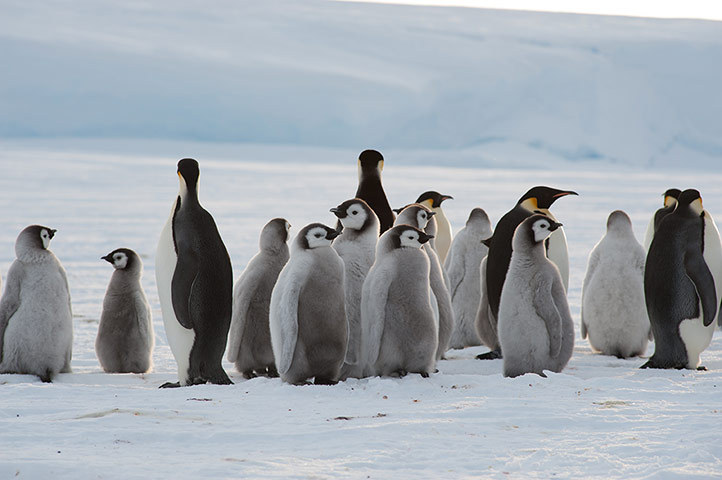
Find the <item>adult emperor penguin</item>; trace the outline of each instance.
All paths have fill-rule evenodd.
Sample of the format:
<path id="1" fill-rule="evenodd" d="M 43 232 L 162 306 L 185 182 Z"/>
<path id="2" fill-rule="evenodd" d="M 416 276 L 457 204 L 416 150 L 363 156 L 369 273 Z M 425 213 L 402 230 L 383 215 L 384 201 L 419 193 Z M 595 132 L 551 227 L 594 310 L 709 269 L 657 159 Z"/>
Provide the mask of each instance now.
<path id="1" fill-rule="evenodd" d="M 441 207 L 442 202 L 446 200 L 453 199 L 453 197 L 448 195 L 443 195 L 435 191 L 426 191 L 419 196 L 416 202 L 424 205 L 435 213 L 435 218 L 437 225 L 437 231 L 435 235 L 433 245 L 438 254 L 441 264 L 444 264 L 450 247 L 452 243 L 453 239 L 452 229 L 450 223 Z"/>
<path id="2" fill-rule="evenodd" d="M 612 355 L 622 358 L 643 355 L 651 338 L 651 329 L 645 305 L 644 288 L 644 270 L 646 254 L 643 248 L 635 238 L 630 218 L 624 211 L 616 210 L 608 216 L 606 233 L 590 254 L 582 291 L 581 332 L 582 338 L 588 338 L 593 349 L 606 355 Z"/>
<path id="3" fill-rule="evenodd" d="M 430 264 L 429 279 L 432 295 L 432 306 L 438 318 L 438 329 L 439 337 L 438 341 L 437 360 L 442 358 L 445 353 L 449 348 L 449 344 L 455 323 L 452 304 L 445 272 L 442 267 L 436 251 L 427 243 L 421 247 L 429 258 Z M 411 204 L 402 210 L 395 221 L 395 225 L 411 225 L 423 231 L 434 219 L 434 212 L 420 204 Z M 428 230 L 424 232 L 431 238 Z"/>
<path id="4" fill-rule="evenodd" d="M 708 225 L 700 194 L 697 190 L 687 189 L 680 194 L 676 209 L 662 219 L 652 241 L 646 260 L 644 279 L 644 287 L 647 310 L 655 340 L 655 353 L 641 368 L 699 368 L 699 355 L 710 343 L 714 329 L 714 323 L 718 310 L 718 299 L 715 280 L 705 257 L 706 246 L 704 240 Z"/>
<path id="5" fill-rule="evenodd" d="M 375 251 L 379 235 L 379 221 L 372 209 L 361 199 L 356 198 L 345 201 L 331 210 L 338 218 L 343 227 L 342 233 L 333 242 L 333 247 L 344 262 L 345 272 L 344 280 L 345 302 L 345 307 L 349 328 L 349 341 L 345 359 L 340 378 L 345 379 L 349 377 L 359 378 L 363 376 L 363 364 L 360 360 L 362 328 L 361 323 L 361 296 L 364 280 L 375 259 Z"/>
<path id="6" fill-rule="evenodd" d="M 543 370 L 559 372 L 566 366 L 572 354 L 574 339 L 574 328 L 559 270 L 545 255 L 544 241 L 561 225 L 544 215 L 535 214 L 523 221 L 517 228 L 513 238 L 513 251 L 500 302 L 498 321 L 499 340 L 503 354 L 503 373 L 505 377 L 514 377 L 528 373 L 534 373 L 544 376 Z"/>
<path id="7" fill-rule="evenodd" d="M 160 387 L 173 387 L 205 383 L 232 384 L 221 364 L 231 319 L 233 280 L 230 259 L 212 216 L 199 204 L 198 193 L 199 168 L 197 160 L 186 158 L 178 162 L 180 189 L 169 218 L 161 234 L 156 255 L 156 276 L 158 291 L 167 339 L 178 366 L 178 383 L 165 383 Z"/>
<path id="8" fill-rule="evenodd" d="M 664 201 L 663 206 L 657 210 L 650 220 L 645 233 L 644 246 L 645 251 L 648 251 L 655 233 L 662 219 L 674 210 L 677 204 L 677 200 L 681 192 L 682 191 L 676 188 L 670 188 L 663 195 Z"/>
<path id="9" fill-rule="evenodd" d="M 15 243 L 16 260 L 12 264 L 7 274 L 5 290 L 0 301 L 0 373 L 34 374 L 44 382 L 50 382 L 59 373 L 71 372 L 73 329 L 70 296 L 66 273 L 59 260 L 48 248 L 56 230 L 38 225 L 31 225 L 22 230 Z"/>
<path id="10" fill-rule="evenodd" d="M 490 237 L 492 232 L 489 219 L 485 211 L 480 208 L 474 208 L 469 215 L 465 227 L 461 229 L 455 237 L 452 244 L 444 266 L 449 282 L 449 289 L 455 321 L 455 325 L 450 342 L 451 348 L 462 348 L 481 344 L 476 325 L 477 311 L 480 304 L 480 287 L 481 283 L 480 266 L 488 251 L 488 247 L 481 241 Z"/>
<path id="11" fill-rule="evenodd" d="M 284 218 L 273 218 L 262 229 L 259 242 L 260 251 L 250 261 L 236 283 L 234 290 L 232 319 L 227 350 L 228 361 L 235 363 L 236 369 L 243 374 L 244 378 L 250 379 L 258 375 L 278 376 L 275 364 L 271 342 L 269 322 L 269 314 L 271 295 L 279 275 L 289 258 L 289 249 L 287 243 L 289 235 L 290 224 Z"/>
<path id="12" fill-rule="evenodd" d="M 104 371 L 110 373 L 145 373 L 151 369 L 154 338 L 151 310 L 140 282 L 143 270 L 142 260 L 132 249 L 120 248 L 101 258 L 112 264 L 115 269 L 105 294 L 95 346 L 97 356 Z"/>
<path id="13" fill-rule="evenodd" d="M 512 252 L 512 237 L 517 226 L 525 219 L 535 214 L 543 214 L 556 221 L 549 209 L 556 200 L 566 195 L 577 195 L 577 192 L 560 190 L 544 186 L 536 186 L 525 193 L 518 201 L 515 207 L 501 218 L 497 224 L 490 242 L 486 270 L 487 293 L 492 323 L 498 319 L 498 312 L 500 299 Z M 566 238 L 563 229 L 557 228 L 545 243 L 547 257 L 558 267 L 562 278 L 562 284 L 566 292 L 568 286 L 569 266 Z M 492 359 L 500 357 L 501 352 L 494 350 L 476 357 L 480 359 Z"/>
<path id="14" fill-rule="evenodd" d="M 345 310 L 344 281 L 344 263 L 330 244 L 341 232 L 319 223 L 313 223 L 303 228 L 292 242 L 290 259 L 280 274 L 271 296 L 270 319 L 271 340 L 278 373 L 283 381 L 293 384 L 300 384 L 313 377 L 315 384 L 329 385 L 337 383 L 346 354 L 348 339 L 348 328 Z"/>
<path id="15" fill-rule="evenodd" d="M 384 163 L 384 159 L 380 152 L 373 150 L 365 150 L 360 155 L 358 159 L 358 168 L 359 182 L 355 197 L 364 200 L 377 216 L 380 223 L 380 235 L 391 227 L 394 222 L 394 214 L 388 202 L 383 188 L 381 174 L 383 170 Z"/>
<path id="16" fill-rule="evenodd" d="M 376 252 L 376 260 L 366 278 L 362 294 L 362 313 L 364 332 L 363 346 L 365 362 L 370 374 L 385 376 L 404 376 L 408 373 L 417 373 L 426 378 L 434 370 L 438 338 L 438 326 L 431 306 L 429 286 L 429 257 L 420 250 L 430 237 L 421 230 L 409 225 L 404 224 L 395 226 L 380 237 Z"/>

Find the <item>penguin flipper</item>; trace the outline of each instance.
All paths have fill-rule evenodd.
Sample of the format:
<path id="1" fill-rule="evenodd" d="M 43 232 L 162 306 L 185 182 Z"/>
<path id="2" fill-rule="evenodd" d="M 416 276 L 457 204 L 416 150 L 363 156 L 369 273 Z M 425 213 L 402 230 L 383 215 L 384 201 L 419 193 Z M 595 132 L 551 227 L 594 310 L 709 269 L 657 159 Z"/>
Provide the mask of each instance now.
<path id="1" fill-rule="evenodd" d="M 2 362 L 3 355 L 4 333 L 11 318 L 17 310 L 20 304 L 20 300 L 21 282 L 24 275 L 24 268 L 21 262 L 15 261 L 11 266 L 7 275 L 5 289 L 0 302 L 0 362 Z"/>
<path id="2" fill-rule="evenodd" d="M 444 264 L 444 270 L 448 279 L 447 283 L 450 296 L 453 299 L 466 274 L 465 268 L 465 264 L 463 260 L 465 252 L 460 252 L 460 246 L 457 242 L 452 244 Z"/>
<path id="3" fill-rule="evenodd" d="M 184 328 L 193 329 L 193 324 L 189 304 L 192 289 L 199 272 L 198 263 L 194 255 L 190 252 L 185 252 L 185 254 L 178 255 L 178 259 L 171 283 L 171 295 L 173 310 L 178 321 Z"/>
<path id="4" fill-rule="evenodd" d="M 285 374 L 291 368 L 298 336 L 298 310 L 300 293 L 304 283 L 305 276 L 310 268 L 308 263 L 301 261 L 294 263 L 288 263 L 281 272 L 272 293 L 269 319 L 272 345 L 277 370 L 279 374 Z"/>
<path id="5" fill-rule="evenodd" d="M 542 284 L 535 290 L 533 302 L 533 307 L 537 314 L 545 323 L 549 338 L 550 355 L 555 358 L 560 354 L 562 341 L 562 318 L 558 309 L 554 295 L 554 285 Z"/>
<path id="6" fill-rule="evenodd" d="M 705 261 L 701 251 L 696 251 L 696 249 L 688 249 L 684 258 L 684 262 L 686 274 L 693 283 L 702 305 L 703 315 L 703 325 L 707 328 L 714 320 L 717 313 L 717 296 L 714 283 L 714 279 Z"/>
<path id="7" fill-rule="evenodd" d="M 582 339 L 586 339 L 587 337 L 587 327 L 583 319 L 583 315 L 582 314 L 581 323 L 581 337 Z"/>
<path id="8" fill-rule="evenodd" d="M 365 350 L 365 359 L 361 359 L 372 369 L 378 359 L 385 322 L 386 305 L 388 298 L 389 287 L 391 282 L 391 273 L 388 268 L 381 267 L 377 268 L 372 268 L 363 285 L 361 307 L 363 346 Z"/>
<path id="9" fill-rule="evenodd" d="M 232 316 L 230 329 L 228 338 L 227 355 L 227 360 L 232 363 L 236 361 L 238 357 L 241 342 L 246 324 L 249 307 L 257 289 L 262 272 L 257 269 L 251 270 L 247 268 L 242 274 L 234 288 L 232 310 Z"/>

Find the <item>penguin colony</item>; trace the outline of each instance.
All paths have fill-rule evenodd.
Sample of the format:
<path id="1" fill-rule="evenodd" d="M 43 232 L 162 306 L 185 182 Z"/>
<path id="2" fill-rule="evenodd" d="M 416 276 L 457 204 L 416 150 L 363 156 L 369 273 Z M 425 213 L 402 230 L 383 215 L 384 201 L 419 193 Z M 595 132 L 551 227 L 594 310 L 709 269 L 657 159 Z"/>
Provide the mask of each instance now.
<path id="1" fill-rule="evenodd" d="M 375 150 L 364 150 L 358 158 L 358 187 L 355 196 L 330 209 L 338 221 L 336 229 L 317 222 L 303 227 L 288 246 L 290 223 L 281 217 L 270 220 L 260 232 L 259 251 L 239 277 L 234 290 L 230 258 L 212 215 L 201 206 L 199 195 L 199 162 L 188 158 L 178 161 L 179 190 L 159 239 L 156 255 L 156 279 L 166 337 L 178 367 L 178 378 L 160 387 L 232 383 L 221 364 L 224 353 L 246 379 L 264 375 L 297 385 L 309 383 L 331 385 L 351 377 L 431 375 L 449 348 L 485 345 L 490 350 L 477 359 L 502 359 L 502 374 L 509 377 L 562 371 L 573 354 L 574 328 L 566 297 L 570 281 L 566 235 L 550 209 L 555 200 L 578 193 L 539 185 L 527 191 L 493 229 L 486 211 L 476 207 L 455 237 L 441 203 L 454 197 L 428 190 L 406 207 L 392 211 L 382 185 L 383 156 Z M 722 286 L 722 247 L 719 232 L 696 189 L 665 191 L 663 205 L 650 219 L 643 246 L 636 241 L 628 214 L 618 210 L 609 214 L 606 233 L 590 254 L 582 292 L 581 335 L 597 353 L 625 358 L 644 355 L 649 341 L 654 341 L 654 353 L 641 368 L 705 369 L 699 360 L 720 320 L 720 290 Z M 57 230 L 33 224 L 20 232 L 15 245 L 16 259 L 8 271 L 0 304 L 0 373 L 33 374 L 46 383 L 71 370 L 73 331 L 70 294 L 65 270 L 49 246 Z M 119 248 L 100 258 L 115 267 L 104 298 L 95 347 L 100 366 L 107 373 L 143 373 L 151 370 L 154 338 L 150 308 L 140 283 L 144 264 L 132 249 Z"/>

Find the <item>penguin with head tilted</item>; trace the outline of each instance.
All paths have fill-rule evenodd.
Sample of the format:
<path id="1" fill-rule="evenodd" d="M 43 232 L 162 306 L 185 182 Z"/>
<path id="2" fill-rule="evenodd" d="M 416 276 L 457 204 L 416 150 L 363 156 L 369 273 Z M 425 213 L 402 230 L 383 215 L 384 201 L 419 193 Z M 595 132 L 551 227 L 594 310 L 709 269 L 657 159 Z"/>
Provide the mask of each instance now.
<path id="1" fill-rule="evenodd" d="M 498 320 L 499 341 L 503 355 L 503 376 L 514 377 L 528 373 L 534 373 L 544 376 L 543 371 L 561 372 L 571 358 L 574 341 L 574 327 L 560 273 L 556 265 L 547 258 L 543 242 L 561 225 L 545 215 L 536 214 L 524 220 L 517 228 L 513 238 L 513 250 L 500 301 Z"/>
<path id="2" fill-rule="evenodd" d="M 105 294 L 95 346 L 97 356 L 103 370 L 108 373 L 144 373 L 150 371 L 152 364 L 152 353 L 154 345 L 154 337 L 151 312 L 149 304 L 140 282 L 143 270 L 142 260 L 132 249 L 120 248 L 101 258 L 112 264 L 115 269 Z"/>
<path id="3" fill-rule="evenodd" d="M 388 202 L 383 188 L 381 175 L 384 165 L 384 159 L 380 152 L 373 150 L 366 150 L 360 153 L 358 160 L 358 168 L 359 182 L 355 197 L 364 200 L 377 216 L 380 224 L 380 235 L 391 227 L 394 222 L 394 214 Z"/>
<path id="4" fill-rule="evenodd" d="M 163 319 L 168 342 L 178 366 L 178 383 L 167 382 L 161 387 L 173 387 L 205 383 L 232 384 L 221 364 L 231 320 L 233 280 L 230 259 L 212 216 L 201 205 L 198 198 L 199 174 L 198 161 L 186 157 L 178 162 L 180 189 L 169 218 L 161 234 L 156 255 L 156 278 Z"/>
<path id="5" fill-rule="evenodd" d="M 593 350 L 620 358 L 643 355 L 651 338 L 651 329 L 645 306 L 643 279 L 646 255 L 644 249 L 635 238 L 630 218 L 625 212 L 618 210 L 610 214 L 607 221 L 607 231 L 603 238 L 599 241 L 590 254 L 582 289 L 581 338 L 588 338 Z"/>
<path id="6" fill-rule="evenodd" d="M 337 237 L 341 232 L 319 223 L 313 223 L 303 228 L 293 241 L 289 261 L 281 272 L 271 295 L 270 318 L 271 341 L 277 369 L 282 380 L 291 384 L 302 384 L 312 377 L 315 384 L 329 385 L 337 383 L 346 354 L 348 339 L 348 326 L 345 311 L 344 278 L 344 263 L 331 245 L 333 239 Z"/>
<path id="7" fill-rule="evenodd" d="M 435 191 L 426 191 L 419 196 L 416 202 L 425 206 L 435 213 L 437 231 L 434 238 L 433 245 L 439 257 L 441 264 L 444 264 L 450 247 L 452 243 L 453 239 L 452 229 L 450 223 L 441 207 L 442 203 L 446 200 L 453 199 L 453 197 L 448 195 L 443 195 Z"/>
<path id="8" fill-rule="evenodd" d="M 476 346 L 481 344 L 476 325 L 477 311 L 480 304 L 480 286 L 481 282 L 480 269 L 481 262 L 487 255 L 488 247 L 481 241 L 490 237 L 492 232 L 489 219 L 485 211 L 480 208 L 475 208 L 471 212 L 464 228 L 462 228 L 454 238 L 444 266 L 449 282 L 449 290 L 455 321 L 455 325 L 450 342 L 450 348 L 464 348 L 468 346 Z"/>
<path id="9" fill-rule="evenodd" d="M 676 188 L 670 188 L 663 195 L 664 201 L 663 206 L 657 210 L 650 220 L 645 233 L 644 244 L 643 244 L 645 251 L 648 251 L 655 233 L 662 219 L 676 208 L 678 198 L 681 192 L 682 191 Z"/>
<path id="10" fill-rule="evenodd" d="M 556 221 L 549 209 L 556 200 L 567 195 L 577 195 L 577 192 L 560 190 L 544 186 L 536 186 L 525 193 L 517 202 L 516 206 L 502 217 L 497 224 L 490 242 L 486 270 L 487 296 L 491 317 L 490 321 L 495 322 L 498 317 L 499 304 L 512 252 L 512 238 L 515 230 L 519 224 L 527 218 L 535 214 L 543 214 Z M 566 292 L 568 286 L 569 266 L 566 237 L 562 228 L 557 228 L 545 242 L 546 253 L 548 258 L 558 267 L 562 278 L 562 284 Z M 479 359 L 491 359 L 500 357 L 500 352 L 494 350 L 478 356 Z M 488 347 L 492 347 L 485 342 Z"/>
<path id="11" fill-rule="evenodd" d="M 432 295 L 432 306 L 438 319 L 438 329 L 439 337 L 438 341 L 437 360 L 442 358 L 448 349 L 451 336 L 455 324 L 454 313 L 451 301 L 446 274 L 442 267 L 436 252 L 427 242 L 421 248 L 429 258 L 430 264 L 429 279 Z M 395 221 L 395 225 L 411 225 L 423 231 L 431 238 L 428 228 L 428 224 L 434 221 L 435 212 L 420 204 L 411 204 L 402 210 Z"/>
<path id="12" fill-rule="evenodd" d="M 349 341 L 344 364 L 340 378 L 345 379 L 349 377 L 358 378 L 363 377 L 363 365 L 360 359 L 362 328 L 361 321 L 361 293 L 365 278 L 375 259 L 375 251 L 379 235 L 379 223 L 375 213 L 363 200 L 356 198 L 345 201 L 331 210 L 339 220 L 343 227 L 343 231 L 333 242 L 332 246 L 344 262 L 345 272 L 345 306 L 349 329 Z"/>
<path id="13" fill-rule="evenodd" d="M 71 373 L 71 364 L 73 333 L 71 302 L 66 273 L 59 260 L 48 248 L 57 230 L 38 225 L 31 225 L 22 230 L 15 243 L 16 260 L 12 264 L 7 274 L 5 289 L 0 300 L 0 373 L 32 374 L 38 376 L 44 382 L 50 382 L 59 373 Z"/>
<path id="14" fill-rule="evenodd" d="M 243 374 L 244 378 L 249 379 L 259 375 L 278 377 L 271 344 L 269 321 L 270 298 L 279 274 L 289 259 L 289 251 L 287 243 L 290 224 L 284 218 L 274 218 L 262 228 L 259 243 L 260 251 L 250 261 L 237 281 L 234 289 L 232 318 L 227 351 L 228 361 L 235 363 L 236 369 Z"/>
<path id="15" fill-rule="evenodd" d="M 650 246 L 645 265 L 644 286 L 646 305 L 655 341 L 655 353 L 641 368 L 682 368 L 695 369 L 699 367 L 701 353 L 710 343 L 714 329 L 714 321 L 718 312 L 718 300 L 715 279 L 705 258 L 705 234 L 709 227 L 699 192 L 689 188 L 680 194 L 676 208 L 662 219 Z"/>
<path id="16" fill-rule="evenodd" d="M 429 236 L 420 229 L 410 225 L 402 224 L 395 226 L 380 237 L 376 252 L 376 259 L 364 282 L 362 296 L 363 352 L 364 362 L 370 375 L 391 376 L 404 376 L 409 373 L 417 373 L 426 378 L 434 371 L 438 339 L 438 325 L 431 306 L 429 283 L 429 257 L 420 248 L 429 240 Z"/>

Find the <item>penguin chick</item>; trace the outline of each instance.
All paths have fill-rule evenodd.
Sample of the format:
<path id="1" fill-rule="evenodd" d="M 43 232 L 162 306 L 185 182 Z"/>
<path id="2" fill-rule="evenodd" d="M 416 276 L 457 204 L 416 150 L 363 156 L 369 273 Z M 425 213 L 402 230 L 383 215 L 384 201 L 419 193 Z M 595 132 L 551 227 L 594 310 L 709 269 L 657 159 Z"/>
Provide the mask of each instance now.
<path id="1" fill-rule="evenodd" d="M 71 373 L 73 329 L 70 296 L 66 273 L 59 260 L 48 248 L 57 230 L 38 225 L 31 225 L 22 230 L 15 243 L 16 260 L 12 264 L 7 274 L 5 290 L 0 301 L 0 373 L 32 374 L 38 376 L 44 382 L 50 382 L 59 373 Z"/>
<path id="2" fill-rule="evenodd" d="M 644 275 L 645 251 L 635 238 L 630 218 L 624 211 L 616 210 L 608 216 L 606 233 L 590 254 L 582 291 L 581 337 L 588 338 L 593 350 L 609 355 L 625 358 L 644 354 L 651 335 L 651 329 L 645 306 L 643 281 Z"/>
<path id="3" fill-rule="evenodd" d="M 430 209 L 436 214 L 435 218 L 437 226 L 437 232 L 435 233 L 434 241 L 432 245 L 438 254 L 439 260 L 442 265 L 445 263 L 448 252 L 453 240 L 453 235 L 450 223 L 441 207 L 442 203 L 446 200 L 453 199 L 453 197 L 448 195 L 443 195 L 435 191 L 428 191 L 421 194 L 416 201 Z"/>
<path id="4" fill-rule="evenodd" d="M 137 253 L 130 249 L 120 248 L 101 258 L 112 264 L 115 269 L 105 294 L 95 346 L 97 356 L 103 370 L 108 373 L 144 373 L 150 371 L 152 364 L 152 352 L 154 345 L 151 310 L 140 282 L 143 270 L 142 262 Z"/>
<path id="5" fill-rule="evenodd" d="M 289 235 L 290 224 L 283 218 L 273 218 L 262 229 L 259 242 L 260 251 L 250 261 L 236 283 L 234 291 L 232 320 L 227 351 L 228 361 L 235 363 L 236 369 L 248 379 L 260 374 L 274 377 L 278 376 L 275 365 L 270 336 L 269 313 L 271 294 L 279 275 L 289 258 L 289 249 L 287 243 Z"/>
<path id="6" fill-rule="evenodd" d="M 384 158 L 377 150 L 365 150 L 359 155 L 358 162 L 358 168 L 359 182 L 355 197 L 364 200 L 377 216 L 380 223 L 380 234 L 392 227 L 394 220 L 394 215 L 389 204 L 383 188 L 381 175 L 384 165 Z"/>
<path id="7" fill-rule="evenodd" d="M 663 207 L 659 208 L 651 218 L 646 230 L 644 240 L 644 248 L 645 252 L 649 250 L 653 237 L 660 224 L 662 219 L 676 208 L 678 198 L 682 191 L 676 188 L 670 188 L 663 195 Z"/>
<path id="8" fill-rule="evenodd" d="M 561 225 L 544 215 L 533 215 L 522 222 L 516 229 L 513 240 L 513 251 L 500 302 L 498 325 L 499 340 L 503 354 L 503 373 L 505 377 L 514 377 L 528 373 L 534 373 L 544 376 L 543 371 L 561 372 L 572 355 L 574 336 L 573 324 L 559 270 L 545 255 L 544 241 Z"/>
<path id="9" fill-rule="evenodd" d="M 403 376 L 409 373 L 417 373 L 427 378 L 434 368 L 438 341 L 438 326 L 430 303 L 429 276 L 429 257 L 420 248 L 429 240 L 429 236 L 419 229 L 406 224 L 395 226 L 380 237 L 376 252 L 376 259 L 367 276 L 363 286 L 361 309 L 362 314 L 364 359 L 369 374 L 385 376 Z"/>
<path id="10" fill-rule="evenodd" d="M 348 326 L 345 311 L 344 278 L 344 263 L 330 244 L 341 232 L 319 223 L 314 223 L 304 227 L 294 239 L 289 260 L 281 272 L 271 295 L 270 320 L 271 341 L 277 369 L 283 381 L 292 384 L 300 384 L 313 377 L 316 384 L 336 384 L 346 355 L 348 339 Z"/>

